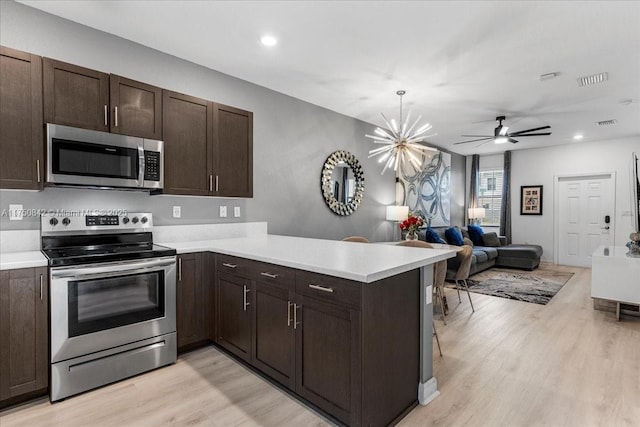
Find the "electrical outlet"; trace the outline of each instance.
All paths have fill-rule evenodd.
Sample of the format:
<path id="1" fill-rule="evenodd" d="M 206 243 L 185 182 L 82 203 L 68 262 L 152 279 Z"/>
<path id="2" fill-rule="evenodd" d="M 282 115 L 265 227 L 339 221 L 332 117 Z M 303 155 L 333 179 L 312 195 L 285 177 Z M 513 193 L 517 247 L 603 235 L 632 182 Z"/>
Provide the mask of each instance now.
<path id="1" fill-rule="evenodd" d="M 234 209 L 234 217 L 238 218 L 239 217 L 241 216 L 241 208 L 239 206 L 235 206 Z"/>
<path id="2" fill-rule="evenodd" d="M 181 216 L 181 206 L 173 206 L 173 218 L 180 218 Z"/>
<path id="3" fill-rule="evenodd" d="M 220 206 L 219 212 L 219 216 L 222 218 L 227 217 L 227 206 Z"/>
<path id="4" fill-rule="evenodd" d="M 10 220 L 22 220 L 23 218 L 23 205 L 21 204 L 10 204 L 9 207 L 9 212 Z"/>

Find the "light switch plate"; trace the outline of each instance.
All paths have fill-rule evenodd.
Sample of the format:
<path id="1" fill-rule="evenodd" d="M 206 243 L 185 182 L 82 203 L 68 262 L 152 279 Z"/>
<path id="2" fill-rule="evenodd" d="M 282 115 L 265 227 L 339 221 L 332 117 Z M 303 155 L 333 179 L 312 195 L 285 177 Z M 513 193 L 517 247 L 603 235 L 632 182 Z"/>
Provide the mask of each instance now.
<path id="1" fill-rule="evenodd" d="M 234 217 L 238 218 L 239 217 L 241 216 L 241 208 L 239 206 L 235 206 L 234 209 Z"/>
<path id="2" fill-rule="evenodd" d="M 425 304 L 428 305 L 432 303 L 432 294 L 433 290 L 432 286 L 427 286 L 426 289 L 426 299 Z"/>
<path id="3" fill-rule="evenodd" d="M 227 206 L 220 206 L 219 212 L 219 216 L 222 218 L 227 217 Z"/>
<path id="4" fill-rule="evenodd" d="M 10 204 L 9 207 L 9 214 L 10 220 L 22 220 L 23 218 L 23 205 L 21 204 Z"/>
<path id="5" fill-rule="evenodd" d="M 181 216 L 181 206 L 173 206 L 173 218 L 180 218 Z"/>

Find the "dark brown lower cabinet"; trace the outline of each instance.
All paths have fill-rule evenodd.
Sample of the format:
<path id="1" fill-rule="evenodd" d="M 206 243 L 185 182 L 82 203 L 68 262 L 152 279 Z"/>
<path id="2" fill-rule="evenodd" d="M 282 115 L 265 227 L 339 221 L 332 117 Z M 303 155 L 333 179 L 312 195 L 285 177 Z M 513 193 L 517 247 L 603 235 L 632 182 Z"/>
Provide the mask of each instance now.
<path id="1" fill-rule="evenodd" d="M 199 253 L 191 253 L 178 255 L 178 268 L 176 280 L 176 311 L 177 319 L 176 323 L 177 331 L 178 351 L 183 351 L 206 339 L 205 320 L 205 296 L 201 262 L 203 254 Z"/>
<path id="2" fill-rule="evenodd" d="M 295 326 L 293 320 L 293 310 L 294 306 L 292 293 L 288 287 L 276 285 L 262 281 L 256 281 L 255 286 L 254 328 L 255 336 L 252 359 L 252 363 L 259 369 L 291 390 L 295 390 Z"/>
<path id="3" fill-rule="evenodd" d="M 46 394 L 48 383 L 48 281 L 47 268 L 27 268 L 20 269 L 0 271 L 0 408 L 7 406 L 40 394 Z"/>
<path id="4" fill-rule="evenodd" d="M 296 319 L 299 323 L 296 327 L 296 393 L 348 425 L 360 424 L 361 383 L 360 360 L 360 311 L 322 302 L 310 297 L 296 295 Z"/>
<path id="5" fill-rule="evenodd" d="M 235 355 L 248 362 L 251 360 L 252 326 L 251 282 L 247 279 L 233 275 L 217 272 L 216 282 L 217 316 L 217 343 Z"/>
<path id="6" fill-rule="evenodd" d="M 416 405 L 419 376 L 419 288 L 419 269 L 367 284 L 240 258 L 217 254 L 216 262 L 217 343 L 221 346 L 340 422 L 352 426 L 383 426 L 396 423 Z"/>

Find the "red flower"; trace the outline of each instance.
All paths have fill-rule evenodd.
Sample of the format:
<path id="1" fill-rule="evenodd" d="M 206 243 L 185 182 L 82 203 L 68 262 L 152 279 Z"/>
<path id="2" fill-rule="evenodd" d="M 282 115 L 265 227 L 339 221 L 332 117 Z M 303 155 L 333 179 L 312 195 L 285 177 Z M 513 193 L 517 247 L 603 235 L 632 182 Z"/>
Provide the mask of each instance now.
<path id="1" fill-rule="evenodd" d="M 408 218 L 400 223 L 400 229 L 404 231 L 406 230 L 411 235 L 415 235 L 419 228 L 424 225 L 424 221 L 421 216 L 409 213 Z"/>

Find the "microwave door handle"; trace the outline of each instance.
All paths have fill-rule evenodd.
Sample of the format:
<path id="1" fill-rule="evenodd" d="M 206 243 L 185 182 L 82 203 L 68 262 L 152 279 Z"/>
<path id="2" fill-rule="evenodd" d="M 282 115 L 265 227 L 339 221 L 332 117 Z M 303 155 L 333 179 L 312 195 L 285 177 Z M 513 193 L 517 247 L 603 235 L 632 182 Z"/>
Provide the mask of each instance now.
<path id="1" fill-rule="evenodd" d="M 143 188 L 144 184 L 144 174 L 146 167 L 145 163 L 144 140 L 143 140 L 139 142 L 138 147 L 139 164 L 138 179 L 138 186 Z"/>
<path id="2" fill-rule="evenodd" d="M 52 269 L 51 274 L 52 278 L 76 277 L 95 276 L 104 277 L 108 275 L 121 275 L 125 273 L 141 272 L 158 267 L 175 266 L 176 262 L 175 257 L 152 261 L 129 263 L 115 263 L 108 265 L 96 266 L 81 268 L 74 267 L 58 269 Z"/>

